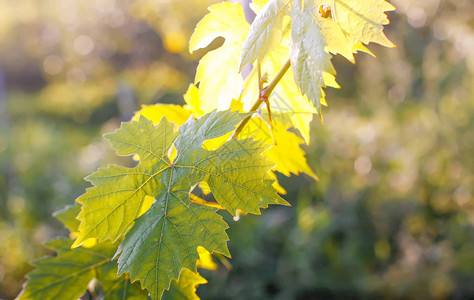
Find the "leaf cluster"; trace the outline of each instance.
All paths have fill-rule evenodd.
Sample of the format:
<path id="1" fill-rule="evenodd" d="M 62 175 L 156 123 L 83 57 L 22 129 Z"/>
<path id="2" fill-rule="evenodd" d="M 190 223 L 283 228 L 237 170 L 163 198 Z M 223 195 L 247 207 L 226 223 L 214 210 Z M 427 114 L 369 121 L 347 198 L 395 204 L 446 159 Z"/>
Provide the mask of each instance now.
<path id="1" fill-rule="evenodd" d="M 392 46 L 381 30 L 388 21 L 384 12 L 394 8 L 383 0 L 358 1 L 346 0 L 325 1 L 321 0 L 259 0 L 252 3 L 252 8 L 257 14 L 255 21 L 248 25 L 240 3 L 224 2 L 211 6 L 208 14 L 198 24 L 190 40 L 190 52 L 206 47 L 219 36 L 226 40 L 222 46 L 205 54 L 198 66 L 195 79 L 184 96 L 186 106 L 160 105 L 144 107 L 131 122 L 123 122 L 121 128 L 106 137 L 112 144 L 118 155 L 133 156 L 140 162 L 133 168 L 113 165 L 100 169 L 86 178 L 93 185 L 76 200 L 77 205 L 56 215 L 72 231 L 75 241 L 60 239 L 47 244 L 59 255 L 37 261 L 20 299 L 80 297 L 93 279 L 99 280 L 103 291 L 101 297 L 138 299 L 150 297 L 154 299 L 197 298 L 194 287 L 207 281 L 195 272 L 201 253 L 215 253 L 229 257 L 227 225 L 217 210 L 225 210 L 234 216 L 251 213 L 258 214 L 270 204 L 289 205 L 277 194 L 286 192 L 275 180 L 274 170 L 285 175 L 304 173 L 318 179 L 307 163 L 301 143 L 309 143 L 309 124 L 315 112 L 321 114 L 320 104 L 326 104 L 323 88 L 327 86 L 338 87 L 330 54 L 339 54 L 354 62 L 353 52 L 362 51 L 371 52 L 363 45 L 372 42 Z M 192 193 L 197 185 L 214 196 L 216 203 L 207 203 Z M 241 74 L 247 65 L 253 67 L 245 79 Z M 259 107 L 264 101 L 268 107 L 265 113 Z M 294 132 L 289 129 L 294 127 L 301 135 Z"/>

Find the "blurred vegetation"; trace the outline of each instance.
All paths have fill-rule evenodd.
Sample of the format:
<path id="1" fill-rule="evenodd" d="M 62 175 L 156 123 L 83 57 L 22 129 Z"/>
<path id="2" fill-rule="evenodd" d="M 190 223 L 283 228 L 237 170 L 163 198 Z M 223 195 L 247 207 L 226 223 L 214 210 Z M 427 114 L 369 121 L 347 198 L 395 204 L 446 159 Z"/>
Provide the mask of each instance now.
<path id="1" fill-rule="evenodd" d="M 101 134 L 115 130 L 122 120 L 128 120 L 141 104 L 182 101 L 182 95 L 193 78 L 196 65 L 195 58 L 188 55 L 187 42 L 195 25 L 206 12 L 211 2 L 202 0 L 188 1 L 186 5 L 171 1 L 142 0 L 138 1 L 101 0 L 91 1 L 20 0 L 16 1 L 0 1 L 0 236 L 0 298 L 12 299 L 18 294 L 27 272 L 33 268 L 27 263 L 47 253 L 40 244 L 59 234 L 64 234 L 59 223 L 50 214 L 81 195 L 88 184 L 81 179 L 98 168 L 117 159 L 106 142 L 101 138 Z"/>
<path id="2" fill-rule="evenodd" d="M 339 57 L 334 58 L 341 90 L 327 90 L 329 107 L 324 109 L 325 125 L 313 122 L 311 144 L 307 149 L 310 164 L 322 180 L 316 183 L 307 177 L 279 178 L 289 194 L 284 197 L 293 204 L 292 208 L 270 208 L 261 216 L 243 216 L 229 228 L 232 269 L 217 258 L 218 270 L 202 273 L 210 282 L 199 287 L 198 292 L 203 299 L 306 299 L 389 298 L 412 299 L 443 298 L 464 299 L 474 297 L 474 37 L 473 2 L 468 0 L 393 0 L 398 11 L 388 14 L 392 22 L 385 32 L 399 47 L 392 49 L 369 45 L 378 58 L 358 54 L 355 66 Z M 100 134 L 113 131 L 142 104 L 161 102 L 182 103 L 182 95 L 193 78 L 198 55 L 188 55 L 187 42 L 194 26 L 212 1 L 195 0 L 186 2 L 145 0 L 43 1 L 0 1 L 0 236 L 0 298 L 14 299 L 31 267 L 27 262 L 47 253 L 40 243 L 65 232 L 51 216 L 52 212 L 72 202 L 88 185 L 81 179 L 97 168 L 118 160 Z"/>

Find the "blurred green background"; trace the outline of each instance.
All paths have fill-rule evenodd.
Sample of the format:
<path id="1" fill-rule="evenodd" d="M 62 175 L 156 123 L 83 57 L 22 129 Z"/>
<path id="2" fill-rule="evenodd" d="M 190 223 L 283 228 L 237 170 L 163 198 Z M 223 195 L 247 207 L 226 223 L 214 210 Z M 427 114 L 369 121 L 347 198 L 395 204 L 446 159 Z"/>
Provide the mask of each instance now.
<path id="1" fill-rule="evenodd" d="M 313 121 L 311 146 L 306 147 L 310 164 L 322 180 L 315 182 L 306 177 L 279 178 L 289 194 L 285 196 L 293 208 L 271 207 L 261 216 L 246 216 L 235 221 L 228 215 L 232 269 L 215 258 L 219 266 L 216 271 L 202 271 L 209 283 L 199 287 L 198 294 L 205 299 L 398 299 L 474 299 L 474 28 L 474 3 L 470 0 L 393 0 L 398 11 L 388 13 L 392 23 L 385 31 L 398 47 L 391 49 L 370 45 L 377 58 L 362 54 L 356 57 L 357 65 L 352 65 L 339 56 L 334 58 L 341 90 L 327 90 L 329 107 L 324 109 L 326 126 Z M 0 298 L 13 299 L 20 290 L 26 273 L 33 268 L 27 262 L 49 253 L 41 244 L 54 236 L 68 234 L 51 216 L 52 212 L 69 204 L 89 186 L 81 179 L 97 168 L 119 160 L 101 135 L 114 130 L 142 104 L 160 103 L 183 103 L 182 95 L 193 78 L 197 61 L 204 52 L 188 55 L 187 43 L 195 25 L 213 1 L 195 0 L 191 1 L 123 0 L 66 1 L 50 0 L 0 1 L 0 237 Z"/>

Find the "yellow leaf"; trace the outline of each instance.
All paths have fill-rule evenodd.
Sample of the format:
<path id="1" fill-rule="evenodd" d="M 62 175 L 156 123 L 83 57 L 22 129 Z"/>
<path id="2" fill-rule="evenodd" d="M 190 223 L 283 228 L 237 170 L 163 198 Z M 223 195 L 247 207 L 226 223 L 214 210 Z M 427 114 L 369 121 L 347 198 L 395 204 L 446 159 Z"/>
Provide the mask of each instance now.
<path id="1" fill-rule="evenodd" d="M 375 54 L 370 51 L 362 42 L 358 41 L 353 47 L 353 52 L 356 53 L 359 51 L 368 53 L 370 55 L 374 57 L 375 57 Z"/>
<path id="2" fill-rule="evenodd" d="M 179 105 L 165 104 L 154 104 L 156 105 L 142 106 L 141 110 L 137 111 L 133 119 L 133 120 L 137 121 L 141 115 L 152 121 L 155 125 L 159 123 L 164 116 L 168 121 L 173 123 L 177 126 L 181 125 L 190 117 L 191 113 L 190 111 Z"/>
<path id="3" fill-rule="evenodd" d="M 318 113 L 313 105 L 306 97 L 302 95 L 295 83 L 293 75 L 293 71 L 290 68 L 278 84 L 273 92 L 270 96 L 270 102 L 273 118 L 280 121 L 285 125 L 290 124 L 300 132 L 307 144 L 309 144 L 309 138 L 310 124 L 313 118 L 313 114 Z M 267 56 L 261 64 L 262 73 L 268 73 L 271 78 L 275 76 L 288 59 L 288 51 L 289 37 L 287 33 L 283 38 L 279 46 Z M 257 71 L 255 68 L 245 81 L 244 90 L 242 97 L 242 101 L 244 105 L 244 111 L 248 111 L 258 97 L 258 86 Z"/>
<path id="4" fill-rule="evenodd" d="M 342 0 L 328 1 L 326 0 L 325 2 L 332 6 L 332 10 L 333 18 L 342 28 L 354 42 L 360 41 L 366 44 L 373 42 L 380 44 L 387 47 L 394 47 L 395 45 L 387 38 L 383 32 L 383 26 L 389 24 L 389 20 L 384 12 L 393 10 L 396 8 L 384 0 L 367 0 L 363 1 L 357 0 Z"/>
<path id="5" fill-rule="evenodd" d="M 277 143 L 277 144 L 272 147 L 263 153 L 261 154 L 277 164 L 272 170 L 277 171 L 289 177 L 293 174 L 297 175 L 301 173 L 305 173 L 317 181 L 318 178 L 308 165 L 306 160 L 305 153 L 300 147 L 299 145 L 303 143 L 304 141 L 292 132 L 287 131 L 285 127 L 278 121 L 274 120 L 273 125 L 273 134 Z M 239 136 L 241 138 L 249 138 L 249 137 L 267 144 L 273 144 L 272 134 L 270 130 L 263 120 L 257 117 L 253 117 L 249 122 L 248 125 L 244 128 Z"/>
<path id="6" fill-rule="evenodd" d="M 238 71 L 242 49 L 240 44 L 232 43 L 233 44 L 224 45 L 220 48 L 209 52 L 201 59 L 196 72 L 195 83 L 200 83 L 199 94 L 201 100 L 201 109 L 206 112 L 212 111 L 213 109 L 224 110 L 229 107 L 230 103 L 233 98 L 237 98 L 241 91 L 243 81 L 241 76 Z"/>
<path id="7" fill-rule="evenodd" d="M 86 240 L 85 240 L 81 246 L 85 248 L 91 248 L 97 244 L 97 239 L 95 238 L 90 238 Z M 78 236 L 79 238 L 79 232 L 75 231 L 71 232 L 70 231 L 69 237 L 72 239 L 76 239 Z"/>
<path id="8" fill-rule="evenodd" d="M 330 52 L 334 54 L 340 54 L 348 60 L 353 63 L 355 62 L 352 49 L 354 44 L 345 34 L 339 25 L 331 19 L 327 18 L 322 18 L 317 14 L 313 14 L 315 15 L 314 19 L 319 23 L 320 29 L 326 44 L 326 49 Z"/>
<path id="9" fill-rule="evenodd" d="M 144 214 L 151 206 L 155 200 L 155 198 L 147 195 L 146 194 L 143 202 L 139 210 L 138 216 L 140 216 Z"/>
<path id="10" fill-rule="evenodd" d="M 197 249 L 199 255 L 199 259 L 197 263 L 197 268 L 201 268 L 209 270 L 216 270 L 217 268 L 217 264 L 213 261 L 211 253 L 204 248 L 200 246 Z"/>
<path id="11" fill-rule="evenodd" d="M 323 78 L 325 85 L 331 87 L 336 88 L 340 88 L 339 84 L 336 82 L 335 77 L 334 75 L 326 72 L 323 73 Z M 322 99 L 321 102 L 322 103 L 323 103 Z M 324 99 L 324 94 L 323 97 Z"/>
<path id="12" fill-rule="evenodd" d="M 184 106 L 184 108 L 192 112 L 192 113 L 195 119 L 199 118 L 205 114 L 201 107 L 201 100 L 199 96 L 199 90 L 194 84 L 190 84 L 187 91 L 186 92 L 183 96 L 185 101 L 188 104 Z"/>
<path id="13" fill-rule="evenodd" d="M 260 11 L 255 18 L 251 26 L 247 37 L 243 45 L 243 53 L 239 71 L 242 71 L 243 67 L 249 63 L 262 60 L 266 54 L 277 46 L 281 38 L 284 18 L 287 13 L 287 7 L 291 0 L 270 0 Z"/>
<path id="14" fill-rule="evenodd" d="M 240 3 L 223 2 L 211 6 L 207 9 L 211 12 L 205 16 L 197 25 L 190 40 L 189 44 L 190 52 L 192 53 L 198 49 L 207 47 L 212 41 L 218 37 L 224 37 L 227 43 L 243 42 L 246 38 L 249 26 L 245 18 L 244 12 Z"/>
<path id="15" fill-rule="evenodd" d="M 270 0 L 252 0 L 252 3 L 249 4 L 250 8 L 252 9 L 255 14 L 258 14 L 260 11 L 265 5 Z"/>
<path id="16" fill-rule="evenodd" d="M 275 180 L 273 184 L 272 185 L 277 191 L 278 193 L 282 195 L 286 195 L 287 193 L 287 192 L 279 183 L 277 177 L 275 173 L 271 171 L 268 172 L 268 173 L 270 177 L 271 178 Z"/>
<path id="17" fill-rule="evenodd" d="M 238 71 L 242 49 L 242 45 L 247 35 L 249 29 L 249 25 L 245 19 L 244 12 L 240 3 L 223 2 L 209 7 L 210 13 L 203 18 L 198 24 L 190 40 L 190 51 L 191 53 L 198 49 L 206 47 L 214 40 L 219 37 L 223 37 L 225 40 L 224 44 L 219 48 L 209 52 L 201 59 L 196 72 L 195 83 L 200 83 L 199 94 L 201 101 L 200 108 L 205 112 L 209 112 L 214 109 L 223 110 L 228 108 L 232 99 L 237 98 L 241 92 L 243 80 Z"/>
<path id="18" fill-rule="evenodd" d="M 193 300 L 197 300 L 201 299 L 195 293 L 197 287 L 201 284 L 206 284 L 207 280 L 198 274 L 200 273 L 195 273 L 186 268 L 183 268 L 180 273 L 178 280 L 173 280 L 170 287 L 169 291 L 163 294 L 162 300 L 175 300 L 180 299 Z M 160 297 L 156 298 L 160 300 Z"/>

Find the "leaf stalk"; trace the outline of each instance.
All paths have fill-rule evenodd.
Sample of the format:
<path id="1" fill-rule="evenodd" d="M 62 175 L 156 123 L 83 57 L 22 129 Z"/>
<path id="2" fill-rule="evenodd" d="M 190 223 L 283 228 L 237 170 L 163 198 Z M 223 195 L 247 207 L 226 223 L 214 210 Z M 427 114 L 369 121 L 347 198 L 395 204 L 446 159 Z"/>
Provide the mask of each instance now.
<path id="1" fill-rule="evenodd" d="M 289 58 L 288 60 L 276 76 L 269 85 L 259 92 L 259 97 L 253 105 L 249 111 L 250 112 L 256 112 L 257 110 L 264 101 L 269 98 L 270 95 L 288 70 L 291 64 Z M 252 114 L 241 121 L 240 125 L 236 129 L 231 137 L 233 139 L 237 138 L 240 133 L 251 118 Z"/>

